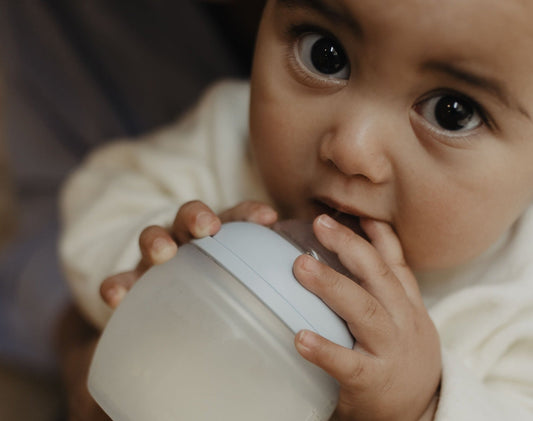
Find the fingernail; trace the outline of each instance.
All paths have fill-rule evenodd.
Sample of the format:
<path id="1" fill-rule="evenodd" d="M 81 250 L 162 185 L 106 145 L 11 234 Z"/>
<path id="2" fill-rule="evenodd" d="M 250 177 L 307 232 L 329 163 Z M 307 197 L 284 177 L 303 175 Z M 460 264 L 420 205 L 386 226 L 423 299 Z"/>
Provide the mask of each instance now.
<path id="1" fill-rule="evenodd" d="M 200 212 L 196 217 L 196 223 L 199 228 L 205 228 L 211 224 L 212 220 L 212 215 L 208 212 Z"/>
<path id="2" fill-rule="evenodd" d="M 318 223 L 327 228 L 330 229 L 334 228 L 336 225 L 336 221 L 332 218 L 329 216 L 325 214 L 318 216 Z"/>
<path id="3" fill-rule="evenodd" d="M 268 208 L 266 209 L 264 209 L 259 212 L 258 217 L 260 220 L 261 221 L 269 221 L 273 219 L 277 216 L 277 212 L 272 209 Z"/>
<path id="4" fill-rule="evenodd" d="M 303 330 L 299 332 L 298 333 L 296 337 L 296 343 L 298 347 L 300 350 L 309 351 L 316 346 L 316 335 L 312 332 L 307 330 Z"/>
<path id="5" fill-rule="evenodd" d="M 212 226 L 215 221 L 212 214 L 208 212 L 200 212 L 196 217 L 196 234 L 199 236 L 205 236 L 210 234 Z"/>
<path id="6" fill-rule="evenodd" d="M 309 272 L 315 272 L 317 263 L 316 259 L 310 255 L 306 254 L 304 254 L 302 258 L 301 267 L 304 271 Z"/>
<path id="7" fill-rule="evenodd" d="M 122 301 L 125 296 L 127 292 L 127 291 L 124 287 L 116 285 L 108 289 L 105 293 L 106 302 L 111 306 L 114 308 L 115 307 Z"/>
<path id="8" fill-rule="evenodd" d="M 152 248 L 150 252 L 152 259 L 155 263 L 162 263 L 167 261 L 175 255 L 177 248 L 176 244 L 174 242 L 170 242 L 162 238 L 156 238 L 152 244 Z"/>

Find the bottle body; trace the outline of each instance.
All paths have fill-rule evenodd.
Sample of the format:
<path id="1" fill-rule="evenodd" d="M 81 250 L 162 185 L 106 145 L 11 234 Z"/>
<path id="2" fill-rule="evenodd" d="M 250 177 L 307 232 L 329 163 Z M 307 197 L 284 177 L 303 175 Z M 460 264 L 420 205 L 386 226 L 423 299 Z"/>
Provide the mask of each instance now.
<path id="1" fill-rule="evenodd" d="M 91 367 L 89 389 L 97 401 L 114 421 L 169 421 L 173 420 L 284 421 L 319 421 L 328 420 L 335 407 L 338 395 L 338 386 L 335 380 L 300 356 L 293 346 L 294 333 L 247 288 L 192 243 L 181 247 L 176 257 L 165 264 L 152 268 L 130 292 L 110 321 L 103 334 Z"/>

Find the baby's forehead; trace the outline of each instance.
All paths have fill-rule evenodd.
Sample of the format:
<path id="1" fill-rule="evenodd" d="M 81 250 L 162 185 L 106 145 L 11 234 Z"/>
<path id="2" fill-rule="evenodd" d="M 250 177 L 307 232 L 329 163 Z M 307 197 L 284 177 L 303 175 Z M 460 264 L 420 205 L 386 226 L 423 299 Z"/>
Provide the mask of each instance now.
<path id="1" fill-rule="evenodd" d="M 505 26 L 506 30 L 497 34 L 502 37 L 518 33 L 533 35 L 533 26 L 531 22 L 533 15 L 533 2 L 529 0 L 449 0 L 443 1 L 423 0 L 283 0 L 278 1 L 307 5 L 317 5 L 324 10 L 331 9 L 336 9 L 340 15 L 345 14 L 356 23 L 360 23 L 364 30 L 383 24 L 393 27 L 395 23 L 404 30 L 411 30 L 415 31 L 421 27 L 432 27 L 439 22 L 448 26 L 448 31 L 454 33 L 456 26 L 467 24 L 467 27 L 473 35 L 480 28 L 490 26 L 495 29 Z"/>
<path id="2" fill-rule="evenodd" d="M 345 27 L 354 29 L 355 38 L 374 47 L 387 46 L 392 53 L 400 51 L 404 54 L 409 54 L 409 49 L 414 54 L 422 52 L 426 55 L 438 55 L 452 59 L 468 60 L 472 61 L 479 57 L 484 62 L 498 61 L 511 63 L 523 59 L 527 60 L 533 53 L 533 1 L 527 0 L 448 0 L 444 1 L 420 0 L 345 0 L 294 0 L 298 2 L 323 4 L 326 9 L 330 7 L 344 16 L 341 20 Z"/>

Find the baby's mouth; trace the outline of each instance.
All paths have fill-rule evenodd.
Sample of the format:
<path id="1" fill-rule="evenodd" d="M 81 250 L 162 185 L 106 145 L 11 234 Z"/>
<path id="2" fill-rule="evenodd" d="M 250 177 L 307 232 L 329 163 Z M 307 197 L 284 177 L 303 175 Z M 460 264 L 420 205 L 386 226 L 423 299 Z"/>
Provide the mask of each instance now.
<path id="1" fill-rule="evenodd" d="M 336 211 L 333 215 L 329 215 L 338 222 L 345 226 L 349 228 L 357 234 L 363 236 L 365 235 L 360 225 L 360 217 L 338 211 Z"/>

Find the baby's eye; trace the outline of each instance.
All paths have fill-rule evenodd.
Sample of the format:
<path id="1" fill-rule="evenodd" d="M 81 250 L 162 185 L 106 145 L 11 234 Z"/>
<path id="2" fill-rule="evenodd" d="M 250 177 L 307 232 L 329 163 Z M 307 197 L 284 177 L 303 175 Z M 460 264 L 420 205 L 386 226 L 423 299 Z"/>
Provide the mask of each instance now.
<path id="1" fill-rule="evenodd" d="M 477 106 L 473 101 L 461 96 L 457 94 L 441 94 L 422 101 L 415 106 L 415 110 L 432 125 L 447 131 L 468 131 L 478 128 L 483 122 L 483 118 L 479 111 Z"/>
<path id="2" fill-rule="evenodd" d="M 310 72 L 318 75 L 324 77 L 341 79 L 345 80 L 349 78 L 350 72 L 349 63 L 343 48 L 336 39 L 316 33 L 306 33 L 301 36 L 296 46 L 296 51 L 299 62 Z"/>

